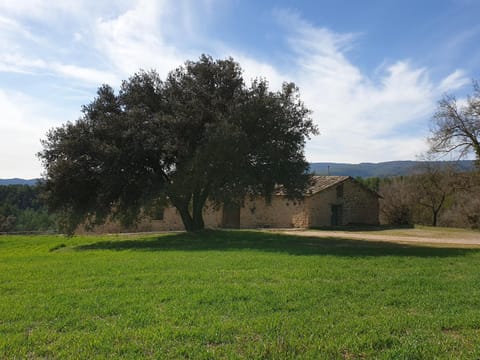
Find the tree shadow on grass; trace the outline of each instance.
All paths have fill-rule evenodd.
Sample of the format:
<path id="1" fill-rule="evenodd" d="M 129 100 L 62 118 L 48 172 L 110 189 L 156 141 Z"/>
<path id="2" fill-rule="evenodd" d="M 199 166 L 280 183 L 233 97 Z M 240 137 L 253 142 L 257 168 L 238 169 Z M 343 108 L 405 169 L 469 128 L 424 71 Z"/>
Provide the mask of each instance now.
<path id="1" fill-rule="evenodd" d="M 257 250 L 267 252 L 277 252 L 295 255 L 331 255 L 349 257 L 386 256 L 433 257 L 442 257 L 463 256 L 469 253 L 479 252 L 480 250 L 460 248 L 443 248 L 381 242 L 331 238 L 321 238 L 252 231 L 207 230 L 197 233 L 180 233 L 159 235 L 158 237 L 140 237 L 135 239 L 106 241 L 102 241 L 74 247 L 76 251 L 107 250 L 120 251 L 124 250 L 145 251 L 206 251 Z"/>

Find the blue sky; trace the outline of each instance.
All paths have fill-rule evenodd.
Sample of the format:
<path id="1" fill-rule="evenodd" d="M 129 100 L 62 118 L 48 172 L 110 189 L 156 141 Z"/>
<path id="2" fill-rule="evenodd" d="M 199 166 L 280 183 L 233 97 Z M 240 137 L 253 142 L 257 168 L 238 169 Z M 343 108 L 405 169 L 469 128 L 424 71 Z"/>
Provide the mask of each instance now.
<path id="1" fill-rule="evenodd" d="M 479 79 L 480 44 L 480 0 L 401 1 L 298 1 L 190 0 L 82 1 L 0 0 L 0 178 L 15 177 L 31 178 L 40 176 L 42 168 L 34 154 L 41 149 L 40 140 L 50 128 L 78 119 L 81 106 L 92 100 L 99 85 L 107 83 L 115 87 L 139 69 L 157 68 L 162 77 L 188 59 L 195 60 L 204 52 L 218 58 L 231 56 L 241 64 L 246 81 L 258 76 L 266 77 L 274 89 L 284 81 L 294 81 L 300 88 L 302 99 L 313 112 L 313 118 L 322 133 L 307 142 L 306 153 L 308 161 L 367 162 L 414 159 L 425 150 L 431 116 L 440 97 L 447 92 L 462 97 L 471 90 L 471 79 Z"/>

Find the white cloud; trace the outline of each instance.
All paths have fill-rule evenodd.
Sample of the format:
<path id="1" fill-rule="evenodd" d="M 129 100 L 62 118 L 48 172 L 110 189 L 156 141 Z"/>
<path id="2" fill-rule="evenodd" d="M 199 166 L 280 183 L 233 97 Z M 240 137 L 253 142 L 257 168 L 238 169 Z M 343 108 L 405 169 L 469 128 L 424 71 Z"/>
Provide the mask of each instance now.
<path id="1" fill-rule="evenodd" d="M 0 0 L 0 13 L 15 17 L 21 19 L 34 20 L 48 23 L 54 26 L 61 23 L 81 20 L 86 21 L 97 14 L 102 13 L 114 13 L 128 7 L 133 2 L 130 0 L 118 0 L 114 1 L 104 0 L 61 1 L 39 0 L 23 0 L 19 1 L 5 0 Z"/>
<path id="2" fill-rule="evenodd" d="M 0 46 L 5 49 L 7 49 L 7 46 L 16 48 L 19 46 L 14 42 L 18 39 L 31 41 L 36 42 L 40 42 L 40 38 L 32 33 L 31 31 L 26 28 L 18 21 L 14 19 L 4 16 L 0 16 L 0 32 L 2 36 L 0 40 Z"/>
<path id="3" fill-rule="evenodd" d="M 45 74 L 49 73 L 57 76 L 79 81 L 83 84 L 88 85 L 99 86 L 104 83 L 115 84 L 121 83 L 119 77 L 109 71 L 105 71 L 89 68 L 73 65 L 64 64 L 56 62 L 47 62 L 42 59 L 36 58 L 29 58 L 19 54 L 9 53 L 11 54 L 0 54 L 0 71 L 13 73 L 36 74 Z"/>
<path id="4" fill-rule="evenodd" d="M 156 68 L 162 77 L 188 59 L 196 59 L 203 51 L 217 57 L 233 56 L 242 66 L 246 82 L 257 77 L 265 77 L 274 89 L 279 89 L 283 81 L 293 81 L 299 85 L 303 100 L 311 110 L 321 133 L 307 144 L 307 158 L 311 161 L 373 162 L 400 159 L 411 159 L 424 150 L 429 117 L 434 110 L 436 101 L 443 92 L 456 90 L 469 82 L 464 70 L 458 69 L 439 81 L 431 80 L 429 68 L 415 66 L 412 61 L 401 59 L 380 65 L 372 77 L 350 60 L 349 55 L 355 48 L 357 39 L 368 34 L 350 33 L 339 33 L 307 23 L 297 14 L 280 11 L 275 12 L 285 34 L 285 58 L 292 62 L 282 70 L 270 59 L 261 60 L 234 44 L 223 44 L 212 31 L 208 36 L 201 31 L 206 31 L 209 17 L 218 16 L 214 0 L 195 1 L 191 0 L 144 0 L 113 2 L 104 0 L 74 2 L 31 0 L 16 2 L 0 0 L 0 72 L 49 74 L 70 92 L 107 82 L 115 86 L 139 69 Z M 39 165 L 33 154 L 40 149 L 38 141 L 49 127 L 58 123 L 55 119 L 74 119 L 66 115 L 59 116 L 53 109 L 56 104 L 50 106 L 28 96 L 3 89 L 0 93 L 0 107 L 7 109 L 0 123 L 2 127 L 0 151 L 4 154 L 16 154 L 24 160 L 16 161 L 14 156 L 2 155 L 2 176 L 38 176 Z M 45 25 L 41 36 L 29 25 L 32 18 L 35 24 Z M 31 175 L 25 174 L 22 169 L 33 169 Z M 76 113 L 81 103 L 70 114 Z M 50 31 L 61 38 L 52 37 Z M 7 175 L 6 168 L 13 169 Z"/>
<path id="5" fill-rule="evenodd" d="M 267 80 L 271 88 L 277 90 L 281 88 L 283 82 L 288 81 L 292 81 L 285 75 L 284 75 L 272 65 L 265 62 L 260 61 L 241 53 L 237 53 L 233 50 L 229 51 L 220 56 L 225 57 L 231 56 L 241 65 L 243 72 L 243 78 L 248 86 L 252 80 L 259 78 L 263 78 Z"/>
<path id="6" fill-rule="evenodd" d="M 94 37 L 97 49 L 102 52 L 115 69 L 124 77 L 129 76 L 141 68 L 146 70 L 155 68 L 162 77 L 189 59 L 195 59 L 200 55 L 200 51 L 191 47 L 191 38 L 197 36 L 194 27 L 202 13 L 201 8 L 202 2 L 186 1 L 175 2 L 169 1 L 141 0 L 136 2 L 134 6 L 116 16 L 108 18 L 98 18 L 95 23 Z M 208 1 L 207 8 L 203 11 L 208 11 Z"/>
<path id="7" fill-rule="evenodd" d="M 357 162 L 366 161 L 373 162 L 413 158 L 426 149 L 425 130 L 412 135 L 411 128 L 418 128 L 419 121 L 426 123 L 424 129 L 428 128 L 427 119 L 433 111 L 436 100 L 444 90 L 455 89 L 464 85 L 466 80 L 463 72 L 457 71 L 444 79 L 438 84 L 430 80 L 428 69 L 413 67 L 409 61 L 401 60 L 381 68 L 378 78 L 373 79 L 365 74 L 347 58 L 347 53 L 355 44 L 356 34 L 337 34 L 325 28 L 316 28 L 295 16 L 288 16 L 282 13 L 282 22 L 286 24 L 291 31 L 289 42 L 297 56 L 297 65 L 292 75 L 300 87 L 305 104 L 314 111 L 313 117 L 321 132 L 321 136 L 315 137 L 307 146 L 307 156 L 310 161 L 340 161 Z"/>
<path id="8" fill-rule="evenodd" d="M 27 58 L 17 53 L 4 53 L 0 55 L 0 71 L 6 72 L 23 73 L 31 73 L 38 69 L 45 68 L 47 65 L 44 60 L 37 58 Z"/>
<path id="9" fill-rule="evenodd" d="M 33 50 L 36 46 L 40 47 L 51 48 L 50 41 L 33 34 L 33 31 L 16 19 L 0 16 L 0 72 L 31 74 L 49 74 L 72 79 L 88 84 L 99 85 L 106 81 L 119 81 L 114 75 L 108 72 L 71 64 L 65 64 L 59 61 L 52 61 L 48 58 L 53 54 L 46 55 L 37 53 Z M 0 4 L 0 8 L 4 6 L 4 4 Z"/>
<path id="10" fill-rule="evenodd" d="M 81 32 L 75 32 L 73 35 L 73 40 L 76 42 L 80 42 L 82 41 L 84 37 Z"/>
<path id="11" fill-rule="evenodd" d="M 467 78 L 466 74 L 463 70 L 457 69 L 451 74 L 443 79 L 439 85 L 439 91 L 444 92 L 456 90 L 466 85 L 470 82 Z"/>
<path id="12" fill-rule="evenodd" d="M 59 1 L 49 3 L 43 0 L 26 0 L 22 1 L 0 0 L 0 8 L 3 14 L 4 13 L 27 17 L 42 17 L 50 13 L 52 10 L 64 8 L 68 9 L 69 7 L 67 2 Z"/>
<path id="13" fill-rule="evenodd" d="M 1 138 L 0 145 L 0 161 L 1 167 L 0 177 L 5 178 L 16 177 L 31 178 L 38 177 L 41 172 L 41 165 L 34 154 L 41 150 L 40 139 L 45 137 L 46 132 L 50 127 L 61 124 L 60 117 L 64 114 L 59 114 L 57 110 L 50 107 L 50 106 L 22 93 L 0 89 L 0 107 L 2 110 L 2 115 L 0 118 Z"/>
<path id="14" fill-rule="evenodd" d="M 80 80 L 81 82 L 88 83 L 93 85 L 98 86 L 105 83 L 110 84 L 118 84 L 121 80 L 113 73 L 106 71 L 76 66 L 77 65 L 67 65 L 58 63 L 49 64 L 49 69 L 51 69 L 60 75 L 70 78 Z"/>

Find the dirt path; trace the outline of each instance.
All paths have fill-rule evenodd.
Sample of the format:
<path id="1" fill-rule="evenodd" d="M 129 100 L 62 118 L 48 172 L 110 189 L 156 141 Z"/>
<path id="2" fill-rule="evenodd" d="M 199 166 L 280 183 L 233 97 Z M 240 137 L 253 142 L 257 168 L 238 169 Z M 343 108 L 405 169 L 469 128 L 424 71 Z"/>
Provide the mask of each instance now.
<path id="1" fill-rule="evenodd" d="M 412 236 L 406 236 L 383 234 L 373 234 L 370 232 L 364 233 L 360 232 L 338 231 L 308 230 L 273 230 L 276 232 L 293 235 L 314 237 L 351 239 L 360 240 L 401 243 L 408 244 L 406 243 L 427 244 L 442 246 L 446 246 L 451 245 L 465 247 L 480 247 L 480 234 L 465 234 L 458 237 L 434 237 L 426 235 L 427 236 L 415 236 L 413 233 Z"/>

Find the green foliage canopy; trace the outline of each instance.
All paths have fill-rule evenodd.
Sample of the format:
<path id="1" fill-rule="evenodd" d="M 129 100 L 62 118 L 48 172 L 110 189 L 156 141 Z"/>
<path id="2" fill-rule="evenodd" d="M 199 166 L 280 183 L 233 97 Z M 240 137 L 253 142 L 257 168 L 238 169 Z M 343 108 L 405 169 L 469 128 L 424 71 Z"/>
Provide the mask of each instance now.
<path id="1" fill-rule="evenodd" d="M 224 201 L 240 201 L 249 193 L 263 194 L 268 200 L 277 184 L 282 184 L 289 197 L 300 197 L 309 182 L 308 165 L 304 156 L 305 140 L 317 131 L 306 108 L 300 100 L 298 89 L 293 83 L 285 83 L 279 92 L 270 91 L 266 79 L 256 79 L 248 88 L 243 81 L 241 67 L 233 59 L 219 60 L 204 55 L 196 62 L 190 61 L 172 71 L 163 82 L 155 71 L 141 71 L 122 83 L 118 94 L 107 84 L 99 88 L 96 98 L 83 108 L 83 116 L 76 121 L 51 130 L 43 141 L 43 151 L 39 153 L 46 171 L 44 188 L 50 209 L 59 212 L 63 221 L 63 229 L 72 232 L 80 223 L 99 224 L 110 218 L 119 220 L 126 225 L 134 223 L 143 212 L 162 199 L 168 200 L 176 207 L 187 230 L 198 230 L 204 228 L 202 211 L 208 198 L 218 204 Z"/>

